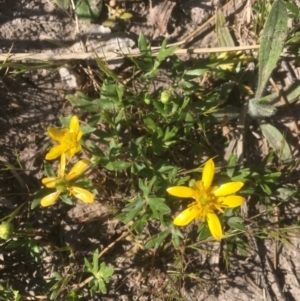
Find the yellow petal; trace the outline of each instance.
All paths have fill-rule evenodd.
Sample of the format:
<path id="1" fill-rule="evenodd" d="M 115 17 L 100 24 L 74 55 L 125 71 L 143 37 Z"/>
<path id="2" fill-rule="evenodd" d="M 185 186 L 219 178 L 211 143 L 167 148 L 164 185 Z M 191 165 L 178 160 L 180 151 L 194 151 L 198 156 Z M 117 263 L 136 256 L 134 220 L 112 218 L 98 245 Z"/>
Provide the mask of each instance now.
<path id="1" fill-rule="evenodd" d="M 80 175 L 85 171 L 89 164 L 89 161 L 86 159 L 84 159 L 77 162 L 76 163 L 70 171 L 67 176 L 67 180 L 69 181 L 76 177 Z"/>
<path id="2" fill-rule="evenodd" d="M 65 133 L 65 131 L 64 130 L 60 130 L 56 128 L 50 127 L 47 128 L 49 136 L 54 140 L 60 142 L 63 140 Z"/>
<path id="3" fill-rule="evenodd" d="M 68 152 L 69 157 L 71 158 L 82 149 L 81 145 L 79 143 L 75 146 L 77 147 L 72 147 Z"/>
<path id="4" fill-rule="evenodd" d="M 63 146 L 62 145 L 58 145 L 54 147 L 50 149 L 50 150 L 46 155 L 46 160 L 51 160 L 55 159 L 61 155 L 65 150 Z"/>
<path id="5" fill-rule="evenodd" d="M 245 202 L 245 198 L 244 198 L 240 196 L 233 195 L 231 196 L 223 197 L 219 198 L 219 201 L 222 203 L 221 206 L 224 207 L 232 208 L 237 207 L 241 205 Z"/>
<path id="6" fill-rule="evenodd" d="M 207 220 L 210 231 L 212 235 L 216 240 L 220 241 L 222 237 L 222 229 L 220 221 L 218 217 L 215 213 L 208 213 L 207 216 Z"/>
<path id="7" fill-rule="evenodd" d="M 58 171 L 58 176 L 60 177 L 64 177 L 65 171 L 66 162 L 66 158 L 65 153 L 62 153 L 59 166 Z"/>
<path id="8" fill-rule="evenodd" d="M 60 191 L 57 191 L 48 195 L 43 198 L 42 198 L 41 202 L 41 206 L 46 207 L 52 205 L 57 199 L 59 197 Z"/>
<path id="9" fill-rule="evenodd" d="M 78 133 L 79 131 L 79 121 L 77 116 L 73 116 L 70 121 L 70 132 L 73 133 Z"/>
<path id="10" fill-rule="evenodd" d="M 174 219 L 173 224 L 179 226 L 184 226 L 188 224 L 195 219 L 198 215 L 198 211 L 196 207 L 192 206 L 186 209 L 182 212 Z"/>
<path id="11" fill-rule="evenodd" d="M 48 178 L 44 178 L 43 177 L 42 182 L 47 188 L 55 188 L 56 180 L 58 178 L 54 177 L 46 177 Z"/>
<path id="12" fill-rule="evenodd" d="M 82 188 L 76 187 L 70 187 L 69 189 L 70 193 L 76 197 L 77 198 L 86 203 L 93 203 L 94 201 L 94 195 L 90 192 L 89 191 Z"/>
<path id="13" fill-rule="evenodd" d="M 216 196 L 226 196 L 230 194 L 232 194 L 238 191 L 243 187 L 244 183 L 240 182 L 230 182 L 222 185 L 213 192 L 215 195 Z"/>
<path id="14" fill-rule="evenodd" d="M 206 190 L 211 187 L 212 182 L 214 177 L 214 171 L 215 167 L 214 163 L 212 159 L 210 159 L 205 163 L 203 171 L 202 178 L 203 185 L 205 189 Z"/>
<path id="15" fill-rule="evenodd" d="M 81 138 L 83 134 L 83 132 L 79 130 L 78 134 L 77 135 L 77 140 L 78 142 Z"/>
<path id="16" fill-rule="evenodd" d="M 172 195 L 177 197 L 186 198 L 193 198 L 195 194 L 195 193 L 194 189 L 188 187 L 180 186 L 175 186 L 167 189 L 167 192 Z"/>
<path id="17" fill-rule="evenodd" d="M 82 146 L 78 143 L 76 147 L 75 153 L 80 152 L 82 150 Z"/>

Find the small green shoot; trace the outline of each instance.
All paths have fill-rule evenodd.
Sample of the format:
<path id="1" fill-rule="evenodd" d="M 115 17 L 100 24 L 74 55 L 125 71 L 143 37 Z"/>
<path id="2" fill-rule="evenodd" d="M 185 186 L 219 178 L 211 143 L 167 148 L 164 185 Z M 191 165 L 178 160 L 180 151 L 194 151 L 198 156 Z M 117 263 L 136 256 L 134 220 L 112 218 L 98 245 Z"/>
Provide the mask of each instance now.
<path id="1" fill-rule="evenodd" d="M 107 292 L 106 284 L 109 283 L 110 277 L 114 274 L 114 270 L 112 266 L 106 266 L 105 262 L 102 262 L 99 268 L 99 264 L 98 259 L 99 253 L 98 249 L 96 249 L 93 255 L 93 261 L 91 264 L 87 258 L 84 258 L 85 268 L 86 266 L 86 271 L 92 273 L 94 277 L 89 283 L 90 290 L 91 296 L 95 296 L 96 292 L 100 292 L 104 294 L 108 293 Z"/>

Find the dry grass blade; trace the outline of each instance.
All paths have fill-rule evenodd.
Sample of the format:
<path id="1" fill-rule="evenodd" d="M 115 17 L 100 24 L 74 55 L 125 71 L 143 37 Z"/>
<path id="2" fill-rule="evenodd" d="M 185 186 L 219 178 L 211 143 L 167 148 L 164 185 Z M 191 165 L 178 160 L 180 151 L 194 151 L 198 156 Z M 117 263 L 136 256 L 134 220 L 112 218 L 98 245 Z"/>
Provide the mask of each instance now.
<path id="1" fill-rule="evenodd" d="M 204 23 L 205 24 L 200 25 L 197 29 L 187 36 L 181 41 L 176 44 L 181 45 L 182 45 L 190 42 L 205 29 L 211 26 L 216 23 L 215 22 L 216 15 L 214 15 L 209 19 Z M 236 0 L 238 1 L 231 0 L 222 7 L 222 10 L 225 16 L 226 17 L 238 10 L 245 5 L 245 1 L 241 0 Z M 251 4 L 253 5 L 256 1 L 257 0 L 251 0 Z"/>
<path id="2" fill-rule="evenodd" d="M 107 52 L 105 53 L 101 52 L 97 53 L 93 52 L 67 53 L 56 54 L 42 53 L 20 53 L 4 54 L 0 54 L 0 61 L 4 61 L 17 62 L 17 61 L 34 62 L 40 63 L 40 61 L 58 61 L 81 60 L 94 60 L 96 56 L 107 61 L 116 61 L 130 54 L 130 56 L 137 57 L 141 55 L 140 51 L 137 49 L 123 51 L 122 53 L 118 52 Z M 254 50 L 259 49 L 259 45 L 250 45 L 248 46 L 224 47 L 207 48 L 185 49 L 179 49 L 174 52 L 174 54 L 179 55 L 208 53 L 229 52 L 243 51 L 250 50 Z M 152 47 L 152 56 L 156 57 L 161 47 Z M 178 43 L 168 44 L 167 47 L 178 46 Z M 12 65 L 6 65 L 2 63 L 0 67 L 13 67 Z"/>

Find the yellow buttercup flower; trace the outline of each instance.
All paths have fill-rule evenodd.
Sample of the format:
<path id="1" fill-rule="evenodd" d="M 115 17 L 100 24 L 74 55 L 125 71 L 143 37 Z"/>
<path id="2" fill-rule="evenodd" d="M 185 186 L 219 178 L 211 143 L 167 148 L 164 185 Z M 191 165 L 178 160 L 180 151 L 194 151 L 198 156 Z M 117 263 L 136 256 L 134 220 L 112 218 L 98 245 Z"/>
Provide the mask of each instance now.
<path id="1" fill-rule="evenodd" d="M 182 212 L 174 219 L 173 223 L 178 226 L 185 226 L 195 219 L 199 219 L 202 221 L 207 221 L 212 236 L 217 240 L 221 240 L 222 236 L 222 229 L 220 221 L 215 211 L 216 209 L 224 214 L 223 208 L 232 208 L 240 206 L 245 202 L 245 198 L 232 194 L 238 191 L 243 187 L 244 183 L 240 182 L 231 182 L 218 186 L 211 186 L 213 180 L 215 167 L 212 158 L 205 163 L 202 176 L 202 180 L 196 182 L 193 188 L 181 186 L 175 186 L 167 189 L 168 193 L 174 196 L 184 198 L 191 198 L 195 200 Z"/>
<path id="2" fill-rule="evenodd" d="M 77 116 L 73 116 L 70 121 L 69 129 L 67 128 L 61 130 L 53 127 L 48 127 L 48 133 L 51 138 L 59 143 L 59 145 L 53 147 L 46 155 L 46 160 L 52 160 L 57 158 L 65 153 L 67 157 L 71 159 L 77 152 L 81 151 L 81 146 L 79 142 L 83 134 L 79 126 L 79 121 Z"/>
<path id="3" fill-rule="evenodd" d="M 44 197 L 41 201 L 41 205 L 44 207 L 51 205 L 56 201 L 62 192 L 69 192 L 69 194 L 74 196 L 82 201 L 86 203 L 94 203 L 94 194 L 87 190 L 79 187 L 73 186 L 70 181 L 75 178 L 81 175 L 86 169 L 88 167 L 89 161 L 85 159 L 78 161 L 73 167 L 67 175 L 65 173 L 66 158 L 64 152 L 61 157 L 60 164 L 58 168 L 58 177 L 48 177 L 42 179 L 42 183 L 48 188 L 56 188 L 56 191 Z"/>

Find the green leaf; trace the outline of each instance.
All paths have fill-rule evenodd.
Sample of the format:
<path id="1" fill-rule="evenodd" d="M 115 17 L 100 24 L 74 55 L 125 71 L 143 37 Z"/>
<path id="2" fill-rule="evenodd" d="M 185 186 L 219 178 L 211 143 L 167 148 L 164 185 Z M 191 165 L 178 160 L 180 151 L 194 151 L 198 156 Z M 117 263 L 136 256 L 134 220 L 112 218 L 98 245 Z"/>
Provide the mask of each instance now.
<path id="1" fill-rule="evenodd" d="M 130 167 L 131 167 L 132 163 L 131 162 L 121 161 L 113 161 L 115 162 L 110 162 L 105 165 L 105 169 L 106 167 L 108 170 L 115 171 L 113 170 L 117 171 L 121 171 L 125 170 Z"/>
<path id="2" fill-rule="evenodd" d="M 166 115 L 165 110 L 164 111 L 165 106 L 160 102 L 158 101 L 154 101 L 153 104 L 156 110 L 156 112 L 164 116 Z"/>
<path id="3" fill-rule="evenodd" d="M 110 276 L 112 275 L 114 271 L 113 267 L 106 267 L 105 261 L 101 263 L 98 271 L 98 262 L 99 252 L 97 248 L 93 254 L 93 267 L 91 264 L 88 260 L 88 259 L 84 258 L 85 265 L 88 271 L 94 275 L 94 279 L 88 283 L 91 288 L 90 291 L 93 296 L 98 290 L 99 289 L 102 293 L 106 293 L 107 292 L 105 284 L 105 282 L 108 283 L 109 281 Z"/>
<path id="4" fill-rule="evenodd" d="M 99 99 L 95 100 L 99 106 L 103 109 L 108 111 L 113 110 L 117 109 L 116 108 L 116 104 L 109 98 L 104 97 L 106 96 L 102 96 L 101 99 Z"/>
<path id="5" fill-rule="evenodd" d="M 141 77 L 142 80 L 146 80 L 148 81 L 152 80 L 158 75 L 159 71 L 159 69 L 154 69 L 149 72 L 145 74 Z"/>
<path id="6" fill-rule="evenodd" d="M 138 47 L 143 57 L 145 57 L 147 60 L 149 57 L 150 54 L 151 56 L 151 47 L 149 43 L 148 45 L 146 38 L 142 32 L 140 32 L 138 42 Z M 152 59 L 151 60 L 152 62 Z"/>
<path id="7" fill-rule="evenodd" d="M 154 120 L 149 117 L 145 117 L 144 119 L 143 117 L 143 121 L 147 129 L 150 133 L 156 132 L 158 128 L 157 123 L 157 121 L 155 124 Z"/>
<path id="8" fill-rule="evenodd" d="M 248 114 L 254 118 L 261 117 L 269 117 L 275 114 L 277 110 L 272 106 L 261 99 L 263 92 L 272 72 L 274 69 L 283 50 L 285 40 L 287 36 L 288 27 L 287 26 L 287 13 L 285 4 L 280 0 L 275 0 L 272 7 L 262 33 L 259 54 L 259 72 L 257 89 L 254 98 L 249 101 Z"/>
<path id="9" fill-rule="evenodd" d="M 280 132 L 280 131 L 270 124 L 268 123 L 263 123 L 265 124 L 260 124 L 260 127 L 264 136 L 265 136 L 271 146 L 279 158 L 284 162 L 288 162 L 292 160 L 293 156 L 289 145 L 284 137 Z"/>
<path id="10" fill-rule="evenodd" d="M 83 135 L 92 133 L 93 132 L 96 130 L 95 127 L 91 127 L 87 125 L 85 126 L 80 127 L 81 131 L 82 131 Z"/>
<path id="11" fill-rule="evenodd" d="M 92 273 L 93 272 L 93 268 L 91 264 L 88 259 L 84 257 L 84 262 L 87 269 L 87 271 L 91 272 Z"/>
<path id="12" fill-rule="evenodd" d="M 144 206 L 145 202 L 143 199 L 138 198 L 133 202 L 126 206 L 123 210 L 124 213 L 115 216 L 115 219 L 121 220 L 126 224 L 139 214 Z"/>
<path id="13" fill-rule="evenodd" d="M 280 188 L 278 188 L 277 191 L 279 194 L 279 196 L 278 197 L 284 200 L 286 200 L 291 197 L 295 195 L 297 193 L 297 189 L 282 187 Z"/>
<path id="14" fill-rule="evenodd" d="M 184 235 L 180 232 L 179 228 L 174 226 L 173 224 L 169 225 L 170 228 L 172 233 L 172 242 L 175 248 L 179 248 L 180 244 L 180 239 L 184 239 Z"/>
<path id="15" fill-rule="evenodd" d="M 163 215 L 170 213 L 170 208 L 164 203 L 164 199 L 162 198 L 148 198 L 147 200 L 149 205 L 151 209 L 154 214 L 154 216 L 156 212 L 161 213 Z M 154 217 L 156 217 L 156 218 L 160 218 L 159 217 L 158 215 Z"/>
<path id="16" fill-rule="evenodd" d="M 63 127 L 68 128 L 69 128 L 71 117 L 72 119 L 72 115 L 68 115 L 70 116 L 63 117 L 63 116 L 59 118 L 60 121 L 63 126 Z"/>
<path id="17" fill-rule="evenodd" d="M 299 9 L 296 4 L 289 2 L 285 2 L 286 7 L 288 11 L 290 19 L 291 18 L 299 18 Z"/>
<path id="18" fill-rule="evenodd" d="M 123 86 L 119 85 L 115 85 L 117 86 L 115 87 L 119 102 L 122 102 L 124 91 L 125 91 Z"/>
<path id="19" fill-rule="evenodd" d="M 139 59 L 137 59 L 133 57 L 131 59 L 136 66 L 141 70 L 145 72 L 149 72 L 148 71 L 152 70 L 153 65 L 152 62 L 146 61 L 146 62 Z M 142 76 L 145 77 L 145 76 L 146 75 Z"/>
<path id="20" fill-rule="evenodd" d="M 288 86 L 284 87 L 283 92 L 286 97 L 288 102 L 291 103 L 295 102 L 299 98 L 300 94 L 300 80 L 295 80 L 293 83 Z M 274 104 L 278 102 L 280 98 L 280 95 L 276 92 L 273 93 L 265 96 L 260 99 L 260 102 L 265 103 L 269 103 Z"/>
<path id="21" fill-rule="evenodd" d="M 90 292 L 90 294 L 93 298 L 98 290 L 98 282 L 95 278 L 93 281 L 89 282 Z"/>
<path id="22" fill-rule="evenodd" d="M 118 16 L 119 18 L 124 20 L 132 18 L 134 16 L 132 14 L 127 12 L 124 12 L 122 13 Z"/>
<path id="23" fill-rule="evenodd" d="M 264 182 L 273 183 L 277 181 L 278 179 L 282 174 L 281 172 L 276 172 L 272 173 L 264 175 L 263 180 Z"/>
<path id="24" fill-rule="evenodd" d="M 144 228 L 145 225 L 151 217 L 152 214 L 149 212 L 147 212 L 144 214 L 135 221 L 132 226 L 138 234 L 142 232 Z"/>
<path id="25" fill-rule="evenodd" d="M 82 296 L 82 294 L 80 292 L 73 290 L 70 292 L 69 293 L 65 301 L 77 301 L 81 300 Z"/>
<path id="26" fill-rule="evenodd" d="M 227 222 L 230 227 L 237 230 L 244 231 L 242 232 L 246 231 L 246 229 L 244 225 L 244 220 L 242 218 L 238 217 L 232 217 L 228 219 L 228 222 Z"/>
<path id="27" fill-rule="evenodd" d="M 265 101 L 258 100 L 254 98 L 249 100 L 248 112 L 250 116 L 254 118 L 265 117 L 270 117 L 274 115 L 277 111 L 277 109 L 272 105 L 267 104 Z"/>
<path id="28" fill-rule="evenodd" d="M 95 51 L 97 66 L 98 64 L 99 69 L 110 79 L 112 78 L 114 80 L 118 83 L 121 83 L 121 79 L 110 69 L 107 62 L 98 56 L 96 52 Z M 107 82 L 105 81 L 101 89 L 101 93 L 102 92 L 104 84 Z"/>
<path id="29" fill-rule="evenodd" d="M 152 236 L 150 240 L 146 243 L 145 248 L 148 249 L 153 248 L 157 249 L 162 243 L 165 239 L 170 233 L 170 231 L 169 230 L 165 230 L 156 235 Z"/>
<path id="30" fill-rule="evenodd" d="M 145 72 L 148 72 L 152 70 L 153 66 L 153 60 L 151 54 L 151 46 L 148 44 L 146 39 L 142 32 L 141 31 L 139 36 L 138 43 L 138 47 L 141 53 L 142 59 L 137 59 L 133 57 L 131 57 L 131 59 L 136 66 L 141 70 Z"/>
<path id="31" fill-rule="evenodd" d="M 201 242 L 201 240 L 205 240 L 210 237 L 211 237 L 211 234 L 209 229 L 206 223 L 201 223 L 198 228 L 198 238 Z"/>
<path id="32" fill-rule="evenodd" d="M 96 101 L 97 100 L 92 100 L 86 96 L 86 95 L 81 92 L 78 92 L 74 95 L 67 95 L 66 97 L 73 105 L 78 107 L 87 112 L 99 112 L 99 106 Z"/>
<path id="33" fill-rule="evenodd" d="M 93 273 L 95 274 L 98 270 L 98 257 L 99 253 L 98 249 L 96 249 L 93 254 Z"/>
<path id="34" fill-rule="evenodd" d="M 53 169 L 52 170 L 52 166 L 48 163 L 50 162 L 44 161 L 44 169 L 47 176 L 48 177 L 55 177 L 56 175 Z"/>
<path id="35" fill-rule="evenodd" d="M 55 300 L 57 297 L 59 293 L 59 291 L 58 290 L 54 290 L 51 294 L 50 296 L 50 300 Z"/>
<path id="36" fill-rule="evenodd" d="M 103 22 L 102 23 L 103 26 L 107 27 L 111 27 L 113 26 L 115 21 L 116 21 L 116 17 L 111 17 L 107 19 Z"/>
<path id="37" fill-rule="evenodd" d="M 167 40 L 165 39 L 162 44 L 159 52 L 156 58 L 157 61 L 161 62 L 174 53 L 177 49 L 177 47 L 174 47 L 174 46 L 166 48 L 167 44 Z"/>
<path id="38" fill-rule="evenodd" d="M 193 69 L 189 70 L 184 74 L 186 75 L 196 77 L 202 76 L 210 69 L 204 68 L 200 68 L 202 69 Z"/>
<path id="39" fill-rule="evenodd" d="M 237 166 L 237 156 L 232 154 L 231 154 L 228 159 L 228 165 L 226 171 L 229 178 L 232 178 L 234 173 Z"/>
<path id="40" fill-rule="evenodd" d="M 92 127 L 97 127 L 95 126 L 99 123 L 101 116 L 100 114 L 93 114 L 88 120 L 88 125 Z"/>
<path id="41" fill-rule="evenodd" d="M 67 193 L 61 193 L 60 195 L 60 199 L 65 203 L 69 205 L 73 205 L 73 201 L 72 200 Z"/>
<path id="42" fill-rule="evenodd" d="M 234 47 L 235 45 L 234 41 L 229 30 L 229 27 L 225 24 L 226 22 L 225 17 L 221 8 L 217 8 L 216 13 L 216 32 L 218 40 L 218 46 L 221 47 Z"/>
<path id="43" fill-rule="evenodd" d="M 261 183 L 259 184 L 262 189 L 266 194 L 271 195 L 272 193 L 272 191 L 268 185 L 264 183 Z"/>
<path id="44" fill-rule="evenodd" d="M 283 49 L 285 40 L 287 36 L 287 13 L 285 3 L 280 0 L 275 0 L 272 7 L 267 20 L 264 27 L 262 35 L 260 39 L 259 62 L 259 69 L 258 86 L 255 95 L 255 99 L 258 100 L 261 98 L 264 89 L 269 79 L 271 74 L 274 69 L 281 54 Z"/>
<path id="45" fill-rule="evenodd" d="M 178 87 L 184 90 L 194 90 L 199 87 L 198 83 L 182 80 L 178 83 Z"/>
<path id="46" fill-rule="evenodd" d="M 69 0 L 55 0 L 55 2 L 59 8 L 65 11 L 68 10 L 69 6 Z"/>
<path id="47" fill-rule="evenodd" d="M 31 209 L 33 209 L 39 205 L 43 197 L 44 197 L 56 191 L 55 189 L 45 188 L 40 190 L 39 190 L 33 194 L 33 200 L 31 204 Z"/>
<path id="48" fill-rule="evenodd" d="M 79 18 L 85 21 L 94 21 L 98 19 L 102 11 L 103 5 L 103 1 L 95 0 L 74 0 L 75 6 L 75 12 Z"/>
<path id="49" fill-rule="evenodd" d="M 61 274 L 57 272 L 53 272 L 53 274 L 55 278 L 55 280 L 62 280 L 63 278 Z"/>
<path id="50" fill-rule="evenodd" d="M 125 114 L 124 109 L 121 109 L 115 118 L 115 119 L 114 121 L 116 125 L 119 125 L 121 121 L 125 118 Z"/>
<path id="51" fill-rule="evenodd" d="M 176 179 L 176 180 L 173 184 L 177 186 L 184 185 L 190 180 L 190 176 L 186 175 L 188 176 L 183 177 L 179 179 Z"/>
<path id="52" fill-rule="evenodd" d="M 237 247 L 237 248 L 242 255 L 245 256 L 249 256 L 249 244 L 244 241 L 238 237 L 235 237 L 235 243 Z"/>
<path id="53" fill-rule="evenodd" d="M 106 286 L 103 280 L 101 279 L 99 279 L 98 282 L 99 288 L 102 293 L 106 294 L 107 292 Z"/>
<path id="54" fill-rule="evenodd" d="M 145 183 L 141 180 L 143 179 L 139 179 L 139 187 L 142 191 L 144 195 L 144 197 L 148 197 L 148 196 L 150 193 L 155 182 L 156 182 L 157 178 L 156 176 L 153 176 L 151 180 L 149 182 L 146 180 L 145 179 Z"/>
<path id="55" fill-rule="evenodd" d="M 106 266 L 105 262 L 102 262 L 100 266 L 100 272 L 101 276 L 107 284 L 109 282 L 109 278 L 113 275 L 114 271 L 114 268 L 111 266 Z"/>
<path id="56" fill-rule="evenodd" d="M 175 137 L 178 131 L 178 128 L 174 127 L 170 130 L 170 129 L 171 128 L 167 127 L 164 135 L 164 139 L 163 139 L 165 142 Z"/>
<path id="57" fill-rule="evenodd" d="M 139 184 L 138 182 L 139 188 L 142 192 L 143 192 L 144 196 L 148 196 L 150 192 L 150 188 L 149 190 L 146 180 L 145 183 L 144 183 L 142 179 L 139 179 Z"/>
<path id="58" fill-rule="evenodd" d="M 170 171 L 174 170 L 175 166 L 171 165 L 164 165 L 165 161 L 161 160 L 163 161 L 158 162 L 155 166 L 154 168 L 157 172 L 162 174 L 172 172 Z"/>

